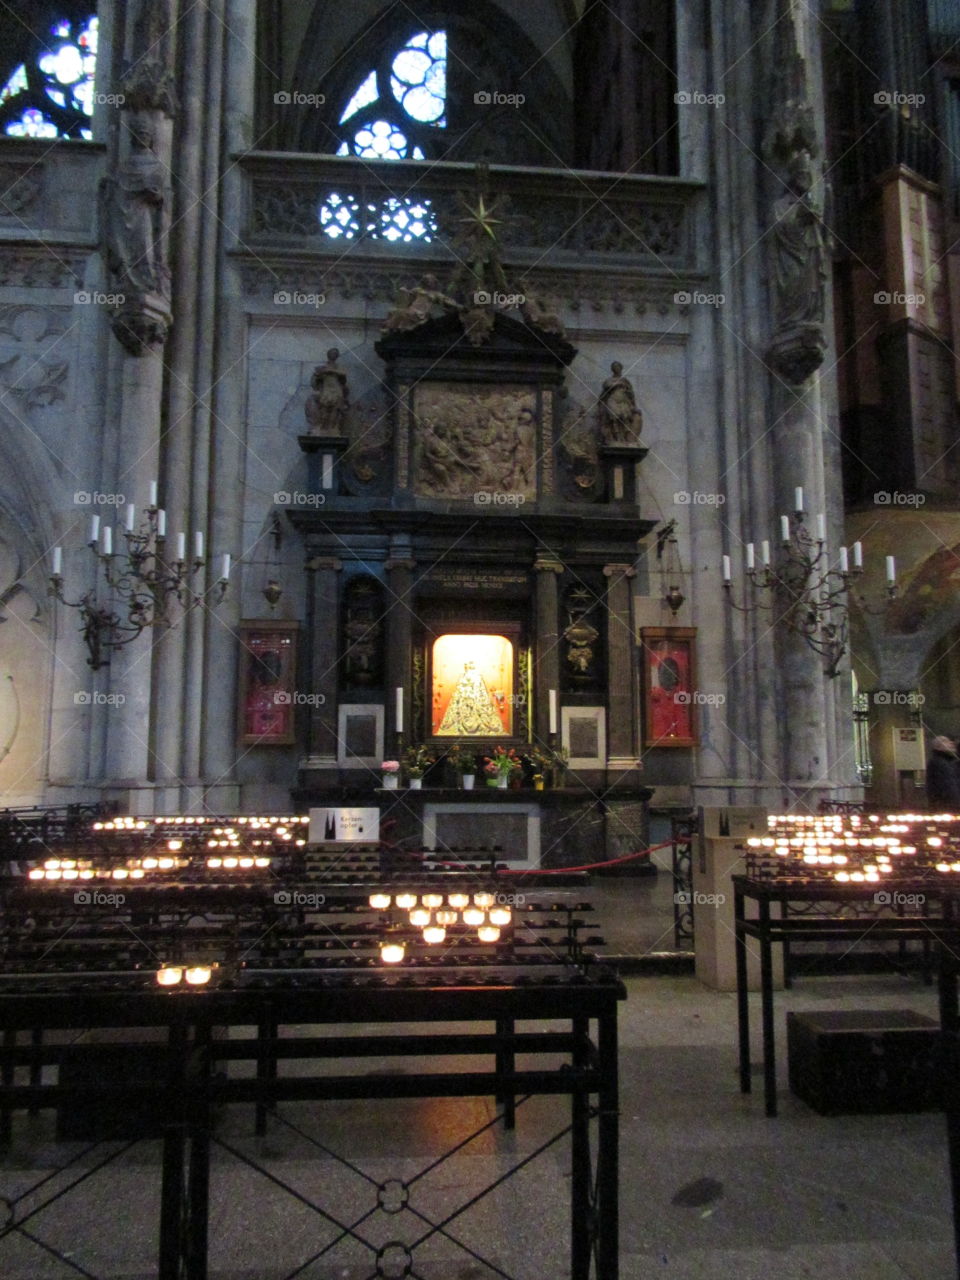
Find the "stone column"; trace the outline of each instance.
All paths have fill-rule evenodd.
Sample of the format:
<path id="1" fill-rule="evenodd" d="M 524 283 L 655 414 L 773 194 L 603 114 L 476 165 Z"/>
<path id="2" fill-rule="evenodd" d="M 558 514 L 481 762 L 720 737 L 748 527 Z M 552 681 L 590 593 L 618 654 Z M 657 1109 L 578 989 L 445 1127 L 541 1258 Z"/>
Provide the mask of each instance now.
<path id="1" fill-rule="evenodd" d="M 217 320 L 212 333 L 216 373 L 213 388 L 209 533 L 211 556 L 218 557 L 228 550 L 236 559 L 242 551 L 242 492 L 245 445 L 245 379 L 239 375 L 244 366 L 247 335 L 239 271 L 229 254 L 239 241 L 243 217 L 243 191 L 241 170 L 228 156 L 252 147 L 253 89 L 255 78 L 255 17 L 247 0 L 226 0 L 225 67 L 221 152 L 219 269 L 217 279 Z M 237 629 L 241 614 L 242 567 L 237 563 L 227 597 L 214 613 L 205 613 L 206 632 L 204 686 L 206 703 L 217 711 L 203 717 L 201 771 L 205 784 L 205 803 L 212 812 L 230 812 L 239 806 L 239 792 L 235 782 L 236 743 Z"/>
<path id="2" fill-rule="evenodd" d="M 118 150 L 103 186 L 100 233 L 102 254 L 111 289 L 118 297 L 110 322 L 123 354 L 111 364 L 119 394 L 116 400 L 116 489 L 143 512 L 147 502 L 149 481 L 159 476 L 158 452 L 162 429 L 164 378 L 163 349 L 172 320 L 170 277 L 170 228 L 172 215 L 173 121 L 177 108 L 173 84 L 177 33 L 176 0 L 145 0 L 128 6 L 127 38 L 121 61 L 126 69 L 118 81 L 121 105 Z M 111 657 L 110 691 L 123 700 L 106 725 L 105 780 L 126 791 L 131 812 L 153 812 L 154 797 L 136 793 L 149 786 L 156 746 L 149 714 L 153 699 L 152 644 L 163 632 L 151 631 Z M 122 536 L 116 536 L 115 550 L 122 556 L 126 545 Z"/>
<path id="3" fill-rule="evenodd" d="M 557 733 L 556 746 L 560 745 L 560 701 L 559 598 L 558 578 L 564 571 L 561 561 L 548 555 L 542 555 L 533 563 L 536 576 L 535 589 L 536 633 L 534 651 L 534 704 L 531 725 L 534 741 L 544 747 L 550 744 L 549 733 L 549 691 L 557 690 Z"/>
<path id="4" fill-rule="evenodd" d="M 412 630 L 413 614 L 410 599 L 416 562 L 410 555 L 411 545 L 407 537 L 398 537 L 391 540 L 391 555 L 385 562 L 388 593 L 385 710 L 385 753 L 390 757 L 397 742 L 395 689 L 403 687 L 403 720 L 402 737 L 405 742 L 419 740 L 424 736 L 422 724 L 412 724 Z M 429 704 L 429 691 L 424 690 L 425 701 Z"/>
<path id="5" fill-rule="evenodd" d="M 816 80 L 817 40 L 814 19 L 793 0 L 778 0 L 778 21 L 771 38 L 775 74 L 770 81 L 769 121 L 764 142 L 768 189 L 767 276 L 770 282 L 770 334 L 764 358 L 769 372 L 769 402 L 775 501 L 779 515 L 794 512 L 794 488 L 803 486 L 808 527 L 821 511 L 835 530 L 839 524 L 827 502 L 838 498 L 836 487 L 829 485 L 822 444 L 830 396 L 822 368 L 830 345 L 828 234 L 824 222 L 822 112 L 819 117 L 812 104 L 821 98 Z M 832 741 L 836 722 L 829 716 L 823 660 L 781 618 L 775 630 L 783 744 L 778 778 L 772 779 L 786 805 L 812 808 L 834 789 Z"/>
<path id="6" fill-rule="evenodd" d="M 217 151 L 221 121 L 221 95 L 217 90 L 224 35 L 222 0 L 213 0 L 202 8 L 186 9 L 177 29 L 183 52 L 178 90 L 180 99 L 176 145 L 177 201 L 171 235 L 172 292 L 177 318 L 167 343 L 169 375 L 161 473 L 169 536 L 185 532 L 191 545 L 196 532 L 207 532 L 206 551 L 215 555 L 222 549 L 211 547 L 209 515 L 209 454 L 211 443 L 212 340 L 217 289 L 217 236 L 219 229 L 219 197 Z M 154 702 L 157 802 L 163 812 L 185 807 L 196 813 L 209 802 L 200 778 L 201 737 L 204 721 L 209 719 L 209 694 L 203 683 L 204 655 L 203 613 L 199 611 L 162 636 L 156 652 Z M 195 577 L 199 592 L 214 574 L 215 564 Z"/>
<path id="7" fill-rule="evenodd" d="M 637 652 L 631 607 L 632 583 L 637 571 L 633 565 L 612 563 L 603 567 L 606 584 L 607 644 L 607 753 L 608 781 L 612 783 L 629 781 L 623 778 L 625 772 L 636 774 L 639 751 L 638 733 L 639 723 L 639 685 L 636 668 Z"/>
<path id="8" fill-rule="evenodd" d="M 338 756 L 338 678 L 340 605 L 338 576 L 343 563 L 337 558 L 317 556 L 307 562 L 308 584 L 307 591 L 308 605 L 309 647 L 306 663 L 306 686 L 309 693 L 322 696 L 322 701 L 310 707 L 307 746 L 308 754 L 301 767 L 311 769 L 337 770 Z"/>

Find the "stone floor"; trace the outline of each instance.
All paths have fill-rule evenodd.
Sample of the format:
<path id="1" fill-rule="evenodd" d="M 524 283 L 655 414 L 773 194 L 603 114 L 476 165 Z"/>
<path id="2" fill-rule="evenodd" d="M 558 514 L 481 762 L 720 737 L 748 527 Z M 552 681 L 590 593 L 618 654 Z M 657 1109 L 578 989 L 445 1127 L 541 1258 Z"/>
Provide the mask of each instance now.
<path id="1" fill-rule="evenodd" d="M 952 1280 L 955 1276 L 943 1117 L 937 1114 L 824 1118 L 791 1096 L 786 1087 L 784 1012 L 788 1009 L 908 1007 L 935 1017 L 935 993 L 915 979 L 891 976 L 804 979 L 777 1000 L 781 1116 L 765 1119 L 760 1095 L 740 1096 L 735 1071 L 735 997 L 707 991 L 692 977 L 631 977 L 621 1019 L 621 1280 L 801 1280 Z M 491 1099 L 285 1104 L 265 1139 L 253 1138 L 251 1110 L 237 1107 L 219 1117 L 212 1181 L 210 1280 L 367 1280 L 375 1274 L 368 1249 L 346 1244 L 309 1263 L 337 1235 L 333 1222 L 365 1220 L 359 1230 L 370 1243 L 416 1239 L 430 1230 L 418 1213 L 437 1223 L 566 1124 L 566 1104 L 542 1097 L 522 1105 L 515 1134 L 487 1127 L 495 1113 Z M 29 1223 L 29 1230 L 72 1256 L 79 1273 L 21 1237 L 0 1238 L 0 1275 L 6 1280 L 52 1280 L 79 1274 L 121 1280 L 153 1277 L 159 1176 L 157 1143 L 140 1142 Z M 569 1146 L 565 1137 L 472 1208 L 417 1250 L 413 1275 L 428 1280 L 567 1280 Z M 0 1196 L 16 1196 L 81 1148 L 53 1144 L 48 1118 L 18 1118 L 14 1146 L 0 1164 Z M 394 1215 L 375 1211 L 377 1182 L 414 1179 L 409 1207 Z M 78 1170 L 117 1148 L 79 1155 Z M 443 1154 L 477 1130 L 483 1130 L 459 1152 L 440 1161 Z M 65 1185 L 58 1173 L 43 1191 Z M 327 1220 L 306 1202 L 322 1203 Z"/>

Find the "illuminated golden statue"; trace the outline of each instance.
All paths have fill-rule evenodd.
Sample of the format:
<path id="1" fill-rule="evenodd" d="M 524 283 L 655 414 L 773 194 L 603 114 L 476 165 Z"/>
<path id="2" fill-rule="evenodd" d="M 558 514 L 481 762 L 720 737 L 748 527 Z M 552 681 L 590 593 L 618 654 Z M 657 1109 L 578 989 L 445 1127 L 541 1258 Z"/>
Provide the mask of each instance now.
<path id="1" fill-rule="evenodd" d="M 503 733 L 503 723 L 497 709 L 495 700 L 473 662 L 469 661 L 464 664 L 464 670 L 451 697 L 438 730 L 438 735 L 463 736 Z"/>

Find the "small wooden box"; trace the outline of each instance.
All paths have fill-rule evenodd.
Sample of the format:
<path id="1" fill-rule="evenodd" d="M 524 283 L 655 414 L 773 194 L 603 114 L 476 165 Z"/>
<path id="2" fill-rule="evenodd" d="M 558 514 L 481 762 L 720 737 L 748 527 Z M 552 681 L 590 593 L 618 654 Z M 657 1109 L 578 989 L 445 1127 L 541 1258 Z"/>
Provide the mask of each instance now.
<path id="1" fill-rule="evenodd" d="M 902 1113 L 936 1109 L 941 1106 L 939 1023 L 909 1010 L 874 1010 L 866 1011 L 832 1011 L 786 1014 L 790 1090 L 820 1114 L 867 1113 Z"/>

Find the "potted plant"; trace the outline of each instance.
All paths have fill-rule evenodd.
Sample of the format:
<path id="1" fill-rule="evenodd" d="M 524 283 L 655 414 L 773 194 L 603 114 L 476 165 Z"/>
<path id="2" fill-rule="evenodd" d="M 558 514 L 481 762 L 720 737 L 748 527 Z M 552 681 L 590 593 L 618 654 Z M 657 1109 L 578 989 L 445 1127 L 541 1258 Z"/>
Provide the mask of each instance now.
<path id="1" fill-rule="evenodd" d="M 400 766 L 400 762 L 396 760 L 385 760 L 380 764 L 382 785 L 385 789 L 397 789 Z"/>
<path id="2" fill-rule="evenodd" d="M 568 766 L 569 753 L 566 747 L 555 749 L 534 748 L 527 758 L 533 771 L 534 788 L 543 791 L 548 776 L 555 787 L 562 786 L 564 775 Z"/>
<path id="3" fill-rule="evenodd" d="M 553 787 L 562 787 L 563 785 L 565 774 L 568 768 L 569 752 L 566 747 L 561 747 L 551 752 L 551 765 L 553 777 Z"/>
<path id="4" fill-rule="evenodd" d="M 407 749 L 404 754 L 404 762 L 409 783 L 411 789 L 421 789 L 423 776 L 426 771 L 434 762 L 434 758 L 428 752 L 425 745 L 421 744 Z"/>
<path id="5" fill-rule="evenodd" d="M 451 751 L 448 758 L 460 777 L 463 789 L 473 789 L 475 780 L 476 758 L 474 754 L 463 749 L 460 744 L 456 744 Z"/>
<path id="6" fill-rule="evenodd" d="M 499 771 L 496 766 L 492 761 L 488 760 L 483 769 L 487 786 L 492 787 L 499 787 Z"/>
<path id="7" fill-rule="evenodd" d="M 485 767 L 485 774 L 495 777 L 497 786 L 503 790 L 509 785 L 511 776 L 515 771 L 519 771 L 522 778 L 522 761 L 513 748 L 507 749 L 501 746 L 496 746 L 492 756 L 486 758 L 488 763 Z"/>

